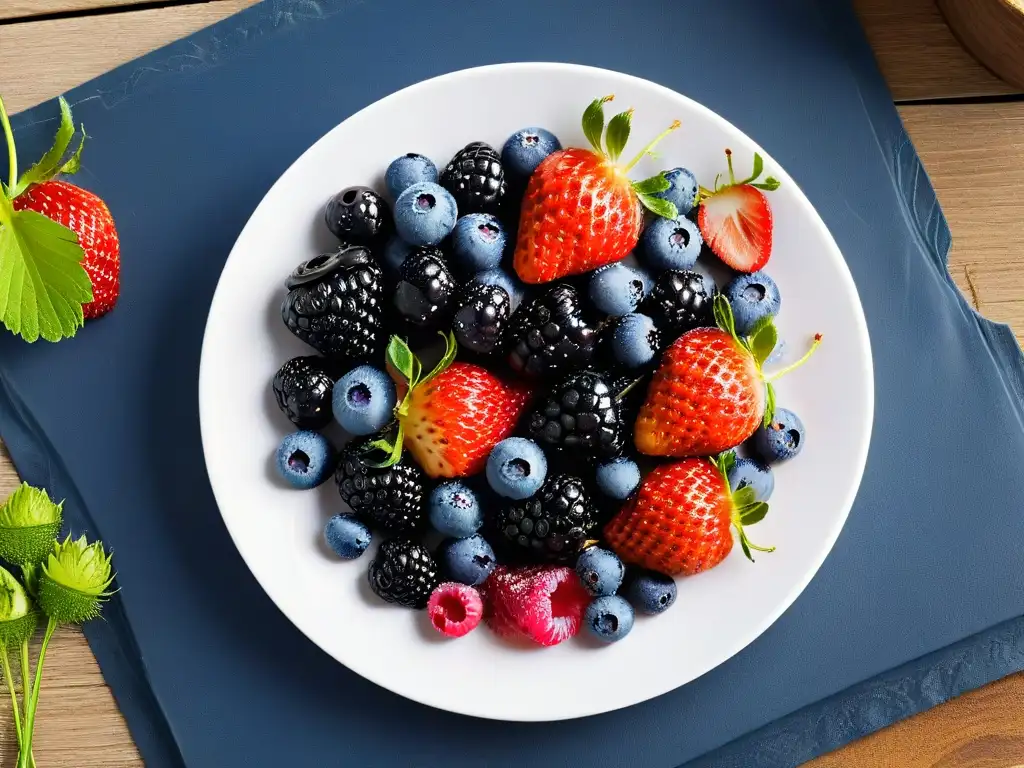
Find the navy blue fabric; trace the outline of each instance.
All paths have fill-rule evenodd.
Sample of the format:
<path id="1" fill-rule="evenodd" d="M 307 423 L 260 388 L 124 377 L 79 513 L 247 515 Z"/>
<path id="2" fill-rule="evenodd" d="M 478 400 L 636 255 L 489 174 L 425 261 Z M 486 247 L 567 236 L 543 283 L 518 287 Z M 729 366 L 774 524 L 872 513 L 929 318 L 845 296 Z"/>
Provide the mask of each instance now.
<path id="1" fill-rule="evenodd" d="M 99 534 L 114 547 L 122 591 L 87 633 L 150 768 L 356 765 L 368 768 L 560 766 L 790 766 L 967 689 L 1024 667 L 1020 623 L 1003 624 L 1024 614 L 1022 485 L 990 482 L 1024 464 L 1022 358 L 1011 333 L 974 316 L 944 271 L 950 231 L 850 8 L 845 2 L 726 0 L 593 0 L 586 4 L 523 0 L 513 3 L 319 0 L 270 0 L 72 91 L 68 98 L 92 137 L 80 180 L 107 200 L 117 219 L 123 246 L 123 295 L 118 310 L 66 342 L 28 346 L 8 335 L 0 339 L 0 432 L 24 478 L 66 497 L 70 525 Z M 738 656 L 685 687 L 627 710 L 556 725 L 485 722 L 425 708 L 375 687 L 325 656 L 284 619 L 252 579 L 223 528 L 206 478 L 198 428 L 196 380 L 204 321 L 223 261 L 253 208 L 280 173 L 323 133 L 360 108 L 405 85 L 465 66 L 520 60 L 568 61 L 616 69 L 661 83 L 700 100 L 753 136 L 793 175 L 823 216 L 847 258 L 864 304 L 875 355 L 877 408 L 871 452 L 860 495 L 836 547 L 806 591 L 772 628 Z M 52 136 L 56 107 L 51 102 L 14 118 L 23 157 L 35 157 Z"/>

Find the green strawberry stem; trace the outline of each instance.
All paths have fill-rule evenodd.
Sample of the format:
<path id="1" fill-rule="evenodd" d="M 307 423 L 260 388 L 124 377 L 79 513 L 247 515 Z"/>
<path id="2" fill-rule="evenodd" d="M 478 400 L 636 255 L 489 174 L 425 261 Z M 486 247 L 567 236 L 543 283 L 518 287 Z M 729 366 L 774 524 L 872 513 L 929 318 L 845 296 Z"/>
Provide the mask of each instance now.
<path id="1" fill-rule="evenodd" d="M 3 645 L 0 657 L 0 665 L 2 663 L 4 679 L 10 694 L 16 735 L 19 747 L 20 748 L 23 740 L 23 736 L 21 724 L 20 707 L 17 698 L 16 689 L 11 669 L 9 650 L 6 645 Z"/>
<path id="2" fill-rule="evenodd" d="M 646 155 L 651 154 L 656 145 L 671 133 L 681 127 L 681 122 L 677 119 L 665 130 L 656 137 L 629 162 L 623 170 L 627 173 L 643 159 Z"/>
<path id="3" fill-rule="evenodd" d="M 753 169 L 751 175 L 744 179 L 737 181 L 734 173 L 733 154 L 731 149 L 727 148 L 725 150 L 729 180 L 728 184 L 720 185 L 721 174 L 716 175 L 713 189 L 709 189 L 703 186 L 698 187 L 698 204 L 710 197 L 730 187 L 748 184 L 762 190 L 773 191 L 782 186 L 779 180 L 769 175 L 762 181 L 759 181 L 765 165 L 760 153 L 754 152 Z"/>
<path id="4" fill-rule="evenodd" d="M 766 382 L 771 383 L 804 365 L 810 358 L 820 345 L 822 341 L 822 334 L 819 333 L 814 336 L 811 346 L 803 356 L 797 361 L 765 378 Z"/>
<path id="5" fill-rule="evenodd" d="M 13 190 L 17 182 L 17 155 L 15 149 L 13 130 L 10 123 L 4 104 L 2 97 L 0 97 L 0 124 L 3 128 L 8 154 L 9 170 L 7 190 Z M 5 190 L 4 196 L 5 198 L 7 193 Z"/>
<path id="6" fill-rule="evenodd" d="M 24 738 L 18 761 L 17 768 L 32 768 L 34 761 L 31 752 L 34 726 L 40 691 L 44 662 L 49 643 L 57 626 L 57 620 L 50 616 L 47 624 L 38 656 L 31 694 L 26 700 L 25 705 Z"/>
<path id="7" fill-rule="evenodd" d="M 748 559 L 754 562 L 751 550 L 768 553 L 774 552 L 776 547 L 763 547 L 753 544 L 746 534 L 745 527 L 759 522 L 767 515 L 769 508 L 767 503 L 756 501 L 754 489 L 744 486 L 733 493 L 727 475 L 736 462 L 735 451 L 727 451 L 709 460 L 719 472 L 732 505 L 731 521 L 738 534 L 742 551 Z"/>
<path id="8" fill-rule="evenodd" d="M 646 378 L 641 376 L 633 380 L 620 391 L 615 397 L 616 402 L 620 402 Z"/>

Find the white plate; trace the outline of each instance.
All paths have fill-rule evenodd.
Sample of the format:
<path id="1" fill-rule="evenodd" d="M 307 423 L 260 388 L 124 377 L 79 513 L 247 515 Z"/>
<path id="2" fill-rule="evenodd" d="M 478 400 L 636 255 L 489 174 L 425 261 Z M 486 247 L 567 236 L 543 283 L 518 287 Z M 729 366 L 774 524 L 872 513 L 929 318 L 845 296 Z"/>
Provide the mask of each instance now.
<path id="1" fill-rule="evenodd" d="M 507 64 L 456 72 L 409 87 L 362 110 L 325 135 L 289 168 L 255 210 L 226 262 L 208 317 L 199 381 L 202 436 L 211 483 L 225 523 L 248 566 L 278 607 L 316 644 L 352 670 L 401 695 L 438 708 L 485 718 L 544 721 L 591 715 L 644 701 L 695 679 L 752 643 L 796 599 L 830 552 L 853 502 L 866 460 L 873 413 L 872 363 L 866 324 L 851 275 L 825 225 L 792 179 L 754 142 L 722 118 L 684 96 L 644 80 L 597 69 L 560 64 Z M 271 459 L 287 425 L 273 403 L 270 382 L 278 366 L 292 356 L 311 352 L 282 325 L 279 312 L 285 278 L 294 266 L 331 245 L 321 218 L 325 199 L 347 185 L 366 184 L 383 190 L 382 173 L 392 158 L 409 151 L 425 153 L 440 166 L 470 140 L 486 140 L 498 148 L 513 131 L 532 124 L 550 128 L 566 146 L 585 146 L 579 118 L 592 97 L 615 93 L 614 108 L 635 106 L 631 146 L 635 150 L 678 117 L 684 126 L 660 144 L 661 161 L 646 160 L 632 175 L 637 179 L 680 164 L 691 169 L 706 186 L 724 169 L 724 148 L 731 147 L 739 174 L 750 167 L 755 149 L 783 186 L 770 195 L 775 221 L 774 251 L 768 267 L 784 295 L 779 328 L 792 353 L 821 331 L 825 342 L 810 363 L 778 384 L 779 403 L 800 413 L 808 432 L 806 447 L 799 458 L 777 468 L 770 515 L 749 532 L 756 542 L 777 545 L 777 551 L 748 563 L 737 547 L 719 568 L 679 582 L 678 604 L 660 618 L 639 618 L 629 638 L 603 648 L 578 638 L 551 649 L 524 650 L 506 646 L 484 627 L 457 641 L 443 640 L 420 613 L 389 606 L 370 596 L 365 572 L 372 554 L 344 563 L 326 553 L 320 537 L 326 519 L 343 508 L 332 481 L 313 492 L 289 491 L 275 477 Z M 586 682 L 598 671 L 606 682 L 599 697 Z M 481 93 L 501 96 L 481 103 Z"/>

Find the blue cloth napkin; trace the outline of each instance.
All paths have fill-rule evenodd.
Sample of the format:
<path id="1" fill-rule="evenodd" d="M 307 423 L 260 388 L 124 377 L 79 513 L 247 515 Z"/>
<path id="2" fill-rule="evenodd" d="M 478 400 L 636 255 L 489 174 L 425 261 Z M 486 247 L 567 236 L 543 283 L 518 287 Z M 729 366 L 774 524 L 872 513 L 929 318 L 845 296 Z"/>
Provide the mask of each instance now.
<path id="1" fill-rule="evenodd" d="M 80 180 L 108 201 L 117 218 L 123 247 L 123 295 L 117 311 L 59 345 L 26 345 L 10 336 L 0 337 L 0 432 L 23 476 L 64 498 L 71 527 L 103 537 L 115 549 L 122 590 L 87 634 L 149 767 L 358 765 L 365 768 L 561 766 L 790 766 L 965 690 L 1024 667 L 1024 573 L 1022 562 L 1024 486 L 1009 481 L 1024 462 L 1022 357 L 1009 329 L 976 317 L 945 273 L 949 229 L 848 3 L 807 0 L 660 0 L 510 3 L 324 0 L 271 0 L 77 88 L 68 97 L 92 137 Z M 223 261 L 252 210 L 279 174 L 310 144 L 351 113 L 404 86 L 457 68 L 515 60 L 567 61 L 615 69 L 656 81 L 698 99 L 754 137 L 791 173 L 821 213 L 847 258 L 866 310 L 876 366 L 876 416 L 871 453 L 860 494 L 840 539 L 816 578 L 777 623 L 742 653 L 685 687 L 623 711 L 557 724 L 499 723 L 456 716 L 406 701 L 354 675 L 306 641 L 261 592 L 226 535 L 207 482 L 199 437 L 196 382 L 204 321 Z M 25 159 L 42 152 L 56 126 L 52 102 L 14 118 Z M 654 658 L 636 674 L 658 674 Z"/>

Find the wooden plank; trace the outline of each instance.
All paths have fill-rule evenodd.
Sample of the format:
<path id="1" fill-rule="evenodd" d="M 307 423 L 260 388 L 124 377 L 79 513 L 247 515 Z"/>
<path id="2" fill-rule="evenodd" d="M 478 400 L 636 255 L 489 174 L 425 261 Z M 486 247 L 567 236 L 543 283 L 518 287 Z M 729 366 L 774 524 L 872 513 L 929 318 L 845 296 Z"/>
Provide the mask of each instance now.
<path id="1" fill-rule="evenodd" d="M 87 11 L 115 7 L 149 4 L 161 0 L 3 0 L 0 10 L 0 20 L 29 18 L 34 16 L 73 12 Z M 207 0 L 197 0 L 197 2 L 204 2 Z"/>
<path id="2" fill-rule="evenodd" d="M 1020 92 L 994 75 L 977 62 L 958 42 L 947 25 L 934 0 L 853 0 L 883 72 L 897 101 L 982 96 Z"/>
<path id="3" fill-rule="evenodd" d="M 211 3 L 81 17 L 0 25 L 0 50 L 6 53 L 0 60 L 0 82 L 9 111 L 17 112 L 41 102 L 169 42 L 187 35 L 253 4 L 258 0 L 219 0 Z M 102 45 L 91 44 L 91 41 L 103 41 Z"/>

